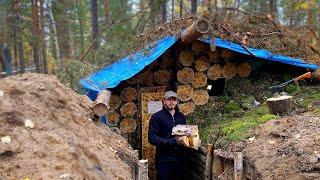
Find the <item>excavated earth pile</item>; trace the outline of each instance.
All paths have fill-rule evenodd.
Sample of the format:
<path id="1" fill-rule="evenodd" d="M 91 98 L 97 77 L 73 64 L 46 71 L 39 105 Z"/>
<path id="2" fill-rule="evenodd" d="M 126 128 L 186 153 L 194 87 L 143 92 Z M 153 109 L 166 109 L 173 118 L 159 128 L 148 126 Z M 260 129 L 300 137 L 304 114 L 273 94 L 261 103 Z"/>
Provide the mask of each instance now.
<path id="1" fill-rule="evenodd" d="M 92 116 L 91 111 L 92 102 L 85 96 L 78 95 L 60 83 L 55 76 L 35 74 L 26 74 L 8 77 L 0 80 L 0 136 L 1 140 L 0 145 L 0 179 L 70 179 L 133 179 L 136 165 L 138 160 L 129 144 L 120 136 L 112 132 L 108 127 L 95 123 L 91 120 Z"/>
<path id="2" fill-rule="evenodd" d="M 287 117 L 277 120 L 270 121 L 262 125 L 257 131 L 258 134 L 252 142 L 238 143 L 232 147 L 235 151 L 243 150 L 246 164 L 250 165 L 256 173 L 258 179 L 320 179 L 320 117 L 313 114 L 300 115 Z"/>

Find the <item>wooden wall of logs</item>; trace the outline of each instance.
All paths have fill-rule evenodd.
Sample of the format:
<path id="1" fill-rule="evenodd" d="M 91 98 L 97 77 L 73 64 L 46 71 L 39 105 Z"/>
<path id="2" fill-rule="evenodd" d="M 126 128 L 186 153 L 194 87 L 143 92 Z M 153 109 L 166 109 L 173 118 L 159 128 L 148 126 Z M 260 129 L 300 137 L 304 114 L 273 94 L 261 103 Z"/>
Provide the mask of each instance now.
<path id="1" fill-rule="evenodd" d="M 209 98 L 209 94 L 207 88 L 208 84 L 207 83 L 208 80 L 216 80 L 220 78 L 231 79 L 237 75 L 240 77 L 248 77 L 251 71 L 251 67 L 249 63 L 240 59 L 236 59 L 235 54 L 228 50 L 227 49 L 211 51 L 209 45 L 206 44 L 199 41 L 194 41 L 189 48 L 189 46 L 184 46 L 178 56 L 179 64 L 177 74 L 178 85 L 177 90 L 178 98 L 180 102 L 180 109 L 183 114 L 188 115 L 194 112 L 196 106 L 200 106 L 204 105 L 208 102 Z"/>
<path id="2" fill-rule="evenodd" d="M 139 101 L 139 87 L 148 87 L 176 85 L 179 102 L 180 111 L 186 115 L 193 113 L 197 106 L 205 105 L 209 100 L 209 93 L 207 89 L 207 85 L 208 80 L 216 80 L 220 78 L 231 79 L 236 76 L 243 77 L 249 77 L 252 68 L 248 62 L 237 58 L 234 53 L 226 49 L 217 49 L 211 52 L 209 45 L 196 40 L 195 42 L 186 45 L 182 44 L 173 47 L 139 73 L 121 84 L 122 85 L 112 90 L 112 94 L 109 102 L 110 110 L 107 115 L 108 121 L 108 125 L 119 128 L 122 133 L 126 134 L 135 132 L 140 118 L 139 114 L 141 105 Z"/>

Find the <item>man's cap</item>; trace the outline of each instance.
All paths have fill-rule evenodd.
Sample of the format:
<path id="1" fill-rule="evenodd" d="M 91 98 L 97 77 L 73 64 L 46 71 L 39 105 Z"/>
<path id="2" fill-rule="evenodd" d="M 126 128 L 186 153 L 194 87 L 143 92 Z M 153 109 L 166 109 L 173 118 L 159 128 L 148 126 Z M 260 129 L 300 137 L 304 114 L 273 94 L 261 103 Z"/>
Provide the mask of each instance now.
<path id="1" fill-rule="evenodd" d="M 167 91 L 164 96 L 165 101 L 166 100 L 172 97 L 177 98 L 177 94 L 173 91 L 169 90 L 171 91 Z"/>

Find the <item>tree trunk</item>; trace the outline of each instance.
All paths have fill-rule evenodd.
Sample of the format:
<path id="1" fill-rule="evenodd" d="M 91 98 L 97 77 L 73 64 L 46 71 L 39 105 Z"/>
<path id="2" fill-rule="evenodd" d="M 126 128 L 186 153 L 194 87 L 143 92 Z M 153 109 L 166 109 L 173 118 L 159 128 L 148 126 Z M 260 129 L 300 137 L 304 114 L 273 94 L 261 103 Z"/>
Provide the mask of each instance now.
<path id="1" fill-rule="evenodd" d="M 150 14 L 149 18 L 151 27 L 154 27 L 156 24 L 157 11 L 156 6 L 156 2 L 153 0 L 149 0 Z"/>
<path id="2" fill-rule="evenodd" d="M 104 3 L 104 14 L 105 20 L 104 18 L 105 29 L 106 29 L 108 28 L 110 23 L 109 8 L 109 0 L 105 0 L 103 1 Z M 108 38 L 106 34 L 104 38 L 106 44 L 108 42 Z"/>
<path id="3" fill-rule="evenodd" d="M 62 68 L 62 63 L 61 59 L 60 50 L 58 42 L 58 36 L 57 32 L 56 23 L 53 16 L 52 9 L 52 5 L 50 0 L 48 1 L 47 2 L 47 8 L 49 16 L 49 22 L 53 36 L 53 40 L 55 55 L 56 61 L 59 69 L 61 70 Z"/>
<path id="4" fill-rule="evenodd" d="M 312 7 L 309 6 L 307 12 L 307 26 L 312 29 L 313 29 L 313 23 L 312 22 L 313 20 Z"/>
<path id="5" fill-rule="evenodd" d="M 171 18 L 173 22 L 174 18 L 174 11 L 175 3 L 174 5 L 175 2 L 176 1 L 172 0 L 171 9 L 172 7 L 171 12 L 171 14 L 172 18 Z"/>
<path id="6" fill-rule="evenodd" d="M 162 13 L 162 23 L 165 23 L 167 20 L 167 11 L 166 4 L 167 0 L 162 0 L 161 5 L 162 9 L 161 7 Z"/>
<path id="7" fill-rule="evenodd" d="M 77 0 L 76 3 L 77 12 L 78 16 L 77 15 L 79 24 L 80 39 L 80 42 L 81 54 L 85 53 L 84 52 L 84 37 L 83 22 L 83 7 L 82 2 L 79 2 L 79 0 Z M 104 0 L 106 1 L 108 0 Z"/>
<path id="8" fill-rule="evenodd" d="M 179 5 L 180 12 L 179 10 L 180 13 L 180 16 L 178 17 L 182 18 L 183 8 L 183 0 L 180 0 Z"/>
<path id="9" fill-rule="evenodd" d="M 91 8 L 90 13 L 91 11 L 91 21 L 92 37 L 92 41 L 93 41 L 97 38 L 98 38 L 99 31 L 98 24 L 98 17 L 97 0 L 90 0 L 90 4 Z M 97 50 L 99 46 L 99 41 L 95 41 L 93 47 L 93 49 Z"/>
<path id="10" fill-rule="evenodd" d="M 33 32 L 33 42 L 32 44 L 33 48 L 33 52 L 34 62 L 36 66 L 36 70 L 39 74 L 40 73 L 40 69 L 39 54 L 39 22 L 38 5 L 38 0 L 32 0 L 32 14 Z"/>
<path id="11" fill-rule="evenodd" d="M 15 16 L 15 20 L 16 26 L 15 24 L 16 30 L 16 38 L 17 48 L 19 60 L 20 69 L 20 73 L 24 73 L 25 71 L 25 64 L 23 51 L 23 47 L 21 35 L 20 29 L 21 31 L 21 24 L 20 7 L 20 1 L 18 0 L 16 0 L 13 2 L 14 6 Z"/>
<path id="12" fill-rule="evenodd" d="M 191 14 L 196 14 L 197 12 L 197 0 L 191 0 Z"/>
<path id="13" fill-rule="evenodd" d="M 46 51 L 45 34 L 45 25 L 44 20 L 45 22 L 44 15 L 44 0 L 40 0 L 40 15 L 41 29 L 40 27 L 41 31 L 41 45 L 42 57 L 43 67 L 43 71 L 46 75 L 48 72 L 48 68 L 47 64 Z"/>

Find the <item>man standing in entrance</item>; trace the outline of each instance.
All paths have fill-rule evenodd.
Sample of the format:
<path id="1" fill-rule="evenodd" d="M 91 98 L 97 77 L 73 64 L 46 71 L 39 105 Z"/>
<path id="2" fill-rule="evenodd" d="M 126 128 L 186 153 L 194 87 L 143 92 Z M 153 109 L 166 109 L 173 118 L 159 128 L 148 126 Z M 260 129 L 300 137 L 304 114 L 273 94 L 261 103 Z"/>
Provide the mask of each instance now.
<path id="1" fill-rule="evenodd" d="M 181 144 L 179 139 L 171 135 L 173 127 L 178 124 L 186 124 L 186 117 L 178 110 L 177 105 L 177 94 L 172 91 L 166 91 L 163 102 L 164 106 L 162 110 L 152 115 L 149 125 L 148 138 L 150 144 L 156 146 L 156 151 L 155 160 L 157 175 L 157 180 L 179 180 L 184 179 L 184 171 L 183 162 L 184 148 Z"/>

